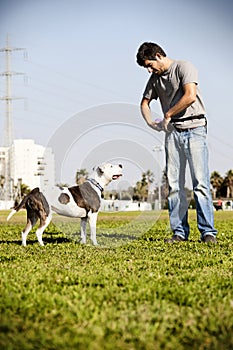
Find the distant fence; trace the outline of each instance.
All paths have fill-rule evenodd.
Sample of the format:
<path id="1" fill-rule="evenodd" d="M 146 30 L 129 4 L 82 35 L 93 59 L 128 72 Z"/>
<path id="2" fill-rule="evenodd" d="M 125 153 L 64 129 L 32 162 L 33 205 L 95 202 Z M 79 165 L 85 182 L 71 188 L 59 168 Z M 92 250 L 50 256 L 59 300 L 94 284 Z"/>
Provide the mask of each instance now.
<path id="1" fill-rule="evenodd" d="M 134 202 L 130 200 L 102 200 L 101 203 L 101 211 L 143 211 L 152 210 L 152 206 L 150 203 L 144 202 Z"/>

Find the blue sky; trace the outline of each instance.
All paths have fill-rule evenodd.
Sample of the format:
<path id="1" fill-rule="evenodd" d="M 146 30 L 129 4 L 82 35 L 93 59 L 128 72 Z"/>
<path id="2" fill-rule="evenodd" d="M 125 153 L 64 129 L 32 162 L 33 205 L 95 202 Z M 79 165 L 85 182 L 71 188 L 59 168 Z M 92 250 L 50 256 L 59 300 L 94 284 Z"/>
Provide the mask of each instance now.
<path id="1" fill-rule="evenodd" d="M 92 110 L 106 104 L 113 104 L 113 110 L 110 117 L 111 124 L 101 128 L 102 117 L 96 117 L 100 124 L 97 132 L 87 132 L 81 141 L 73 140 L 70 146 L 63 163 L 69 170 L 63 180 L 72 181 L 70 173 L 84 164 L 83 153 L 95 152 L 95 145 L 101 145 L 113 135 L 116 144 L 109 143 L 116 155 L 116 159 L 124 159 L 124 147 L 119 149 L 118 140 L 123 139 L 122 144 L 126 146 L 127 139 L 136 144 L 146 147 L 150 155 L 154 145 L 162 143 L 162 135 L 147 136 L 147 127 L 139 114 L 135 113 L 135 122 L 140 124 L 140 131 L 133 128 L 134 117 L 130 116 L 131 127 L 125 128 L 123 121 L 115 111 L 115 103 L 132 106 L 132 112 L 139 104 L 144 87 L 149 76 L 147 72 L 135 63 L 135 55 L 140 44 L 145 41 L 153 41 L 159 43 L 171 58 L 190 60 L 198 67 L 200 85 L 208 116 L 208 138 L 210 154 L 210 171 L 218 170 L 223 176 L 233 165 L 232 110 L 231 106 L 233 73 L 231 68 L 233 59 L 232 21 L 233 13 L 233 3 L 228 1 L 181 1 L 144 1 L 38 0 L 10 0 L 0 3 L 0 48 L 5 47 L 7 33 L 12 46 L 26 49 L 26 57 L 23 51 L 17 51 L 11 56 L 12 71 L 25 73 L 12 77 L 12 92 L 14 97 L 24 97 L 13 102 L 14 133 L 16 138 L 33 138 L 39 144 L 47 145 L 59 129 L 75 115 L 78 122 L 83 123 L 89 116 L 82 112 L 88 109 Z M 136 182 L 140 170 L 148 170 L 140 167 L 144 159 L 138 159 L 138 164 L 134 160 L 127 170 L 126 178 Z M 0 101 L 0 123 L 2 140 L 5 111 L 5 101 Z M 0 97 L 5 96 L 5 83 L 3 75 L 0 79 Z M 0 53 L 0 72 L 5 72 L 5 56 Z M 153 110 L 161 116 L 161 110 L 158 104 L 153 104 Z M 122 129 L 114 129 L 113 123 L 120 121 Z M 128 157 L 128 162 L 135 157 L 132 152 Z M 96 118 L 94 113 L 90 113 L 90 118 Z M 92 119 L 86 127 L 91 128 Z M 158 160 L 158 154 L 154 153 L 154 158 Z M 67 159 L 73 166 L 66 164 Z"/>

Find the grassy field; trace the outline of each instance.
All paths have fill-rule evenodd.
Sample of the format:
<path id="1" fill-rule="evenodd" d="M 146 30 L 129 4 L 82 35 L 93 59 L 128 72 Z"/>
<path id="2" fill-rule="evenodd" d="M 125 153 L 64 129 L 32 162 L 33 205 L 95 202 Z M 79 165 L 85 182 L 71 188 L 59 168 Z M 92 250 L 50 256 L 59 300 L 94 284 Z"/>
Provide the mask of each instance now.
<path id="1" fill-rule="evenodd" d="M 69 349 L 96 350 L 111 349 L 118 350 L 155 350 L 159 349 L 174 350 L 227 350 L 233 349 L 233 303 L 232 260 L 233 212 L 215 212 L 216 227 L 219 231 L 217 245 L 206 245 L 199 242 L 199 234 L 196 227 L 195 212 L 190 211 L 191 236 L 189 242 L 171 245 L 164 243 L 164 237 L 170 237 L 167 212 L 157 213 L 100 213 L 98 221 L 98 239 L 100 247 L 78 244 L 78 236 L 74 233 L 80 229 L 72 220 L 61 220 L 56 216 L 44 235 L 45 247 L 40 247 L 35 236 L 35 230 L 29 235 L 27 247 L 22 247 L 20 232 L 25 222 L 25 215 L 23 211 L 14 216 L 9 224 L 5 222 L 7 212 L 0 211 L 1 254 L 1 322 L 0 347 L 4 350 L 44 350 L 48 349 L 65 350 Z"/>

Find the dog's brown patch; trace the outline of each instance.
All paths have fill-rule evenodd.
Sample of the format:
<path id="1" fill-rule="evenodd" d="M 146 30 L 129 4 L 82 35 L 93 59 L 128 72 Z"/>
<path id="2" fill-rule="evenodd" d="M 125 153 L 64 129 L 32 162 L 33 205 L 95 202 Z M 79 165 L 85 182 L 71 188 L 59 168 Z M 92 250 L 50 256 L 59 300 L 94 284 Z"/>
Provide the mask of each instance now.
<path id="1" fill-rule="evenodd" d="M 82 208 L 85 208 L 87 212 L 91 210 L 94 212 L 98 211 L 100 207 L 100 199 L 97 193 L 93 188 L 89 182 L 88 181 L 78 186 L 69 187 L 69 191 L 70 191 L 73 198 L 77 205 Z"/>
<path id="2" fill-rule="evenodd" d="M 61 193 L 58 199 L 58 200 L 61 204 L 65 204 L 65 205 L 69 203 L 70 202 L 70 198 L 68 194 L 64 193 Z"/>

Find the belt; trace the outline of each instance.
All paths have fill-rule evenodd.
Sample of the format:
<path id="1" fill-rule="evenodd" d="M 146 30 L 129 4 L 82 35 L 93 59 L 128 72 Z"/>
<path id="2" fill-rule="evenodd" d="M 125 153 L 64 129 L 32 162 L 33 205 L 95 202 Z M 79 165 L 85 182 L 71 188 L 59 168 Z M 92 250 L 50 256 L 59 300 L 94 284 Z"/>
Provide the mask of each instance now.
<path id="1" fill-rule="evenodd" d="M 179 119 L 175 118 L 172 118 L 172 123 L 175 122 L 185 121 L 199 119 L 205 119 L 205 116 L 203 115 L 199 115 L 197 116 L 191 116 L 184 118 L 180 119 L 179 117 Z M 180 132 L 189 131 L 190 131 L 196 128 L 197 126 L 196 127 L 188 128 L 181 128 L 177 127 L 174 125 L 173 125 L 177 132 L 178 130 L 179 134 Z"/>
<path id="2" fill-rule="evenodd" d="M 191 116 L 183 118 L 172 118 L 172 122 L 182 122 L 190 120 L 201 119 L 205 118 L 205 115 L 201 114 L 202 115 L 192 116 Z"/>

